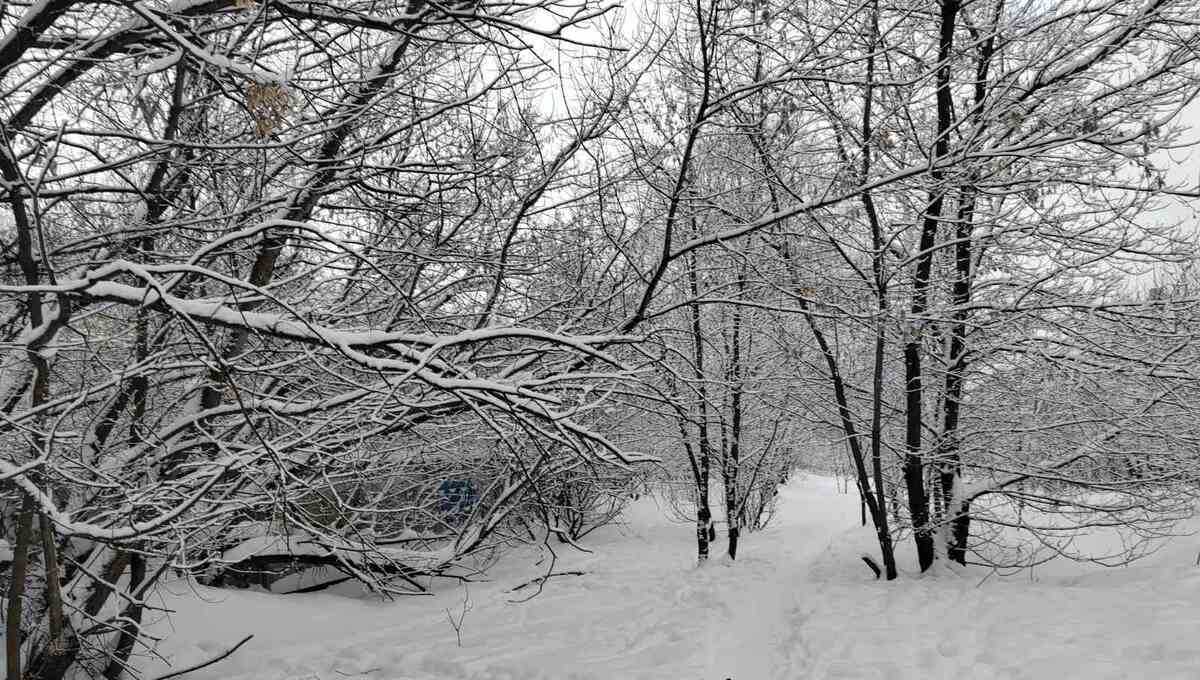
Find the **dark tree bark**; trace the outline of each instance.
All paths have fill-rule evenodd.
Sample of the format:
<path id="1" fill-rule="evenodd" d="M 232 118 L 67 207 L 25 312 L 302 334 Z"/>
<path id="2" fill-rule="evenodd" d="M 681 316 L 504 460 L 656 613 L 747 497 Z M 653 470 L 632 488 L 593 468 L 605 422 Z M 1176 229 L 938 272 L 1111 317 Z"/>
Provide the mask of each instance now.
<path id="1" fill-rule="evenodd" d="M 732 312 L 731 345 L 729 374 L 731 419 L 729 443 L 723 470 L 728 531 L 728 540 L 727 553 L 730 559 L 736 559 L 741 521 L 739 490 L 739 475 L 742 427 L 742 390 L 743 370 L 741 353 L 742 317 L 741 306 L 734 305 Z M 745 277 L 740 275 L 738 282 L 739 297 L 745 293 Z"/>
<path id="2" fill-rule="evenodd" d="M 73 641 L 65 627 L 56 541 L 52 524 L 36 510 L 34 498 L 22 491 L 23 502 L 12 569 L 9 597 L 9 619 L 7 623 L 7 670 L 11 680 L 21 680 L 21 613 L 24 602 L 24 582 L 28 570 L 30 545 L 33 540 L 33 520 L 37 517 L 46 586 L 46 612 L 50 638 L 47 646 L 53 658 L 66 656 Z M 27 209 L 24 199 L 12 191 L 9 202 L 17 234 L 17 258 L 25 283 L 30 286 L 39 285 L 41 277 L 40 256 L 35 253 L 35 238 L 39 229 L 37 211 Z M 26 352 L 27 361 L 33 367 L 30 406 L 35 408 L 48 402 L 50 394 L 50 363 L 39 347 L 31 343 Z M 46 321 L 41 292 L 32 291 L 25 296 L 26 313 L 30 329 L 42 328 Z M 11 185 L 23 184 L 24 179 L 6 146 L 0 149 L 0 176 Z M 34 461 L 42 456 L 45 443 L 35 430 L 30 455 Z M 68 312 L 69 308 L 65 301 L 60 301 L 59 323 Z"/>
<path id="3" fill-rule="evenodd" d="M 878 516 L 875 520 L 880 535 L 890 536 L 886 506 L 884 473 L 882 463 L 882 409 L 884 385 L 883 380 L 886 341 L 884 323 L 888 309 L 888 283 L 884 267 L 886 253 L 881 224 L 871 190 L 865 190 L 860 196 L 872 231 L 872 273 L 874 280 L 878 317 L 875 324 L 874 360 L 872 370 L 871 459 L 875 498 Z M 872 160 L 871 147 L 873 136 L 872 110 L 874 101 L 875 53 L 878 41 L 878 1 L 872 3 L 869 52 L 862 124 L 862 182 L 866 183 L 870 177 Z M 897 575 L 894 550 L 883 551 L 884 571 L 888 580 L 894 580 Z"/>
<path id="4" fill-rule="evenodd" d="M 955 25 L 960 4 L 958 0 L 942 0 L 940 16 L 936 101 L 937 115 L 934 145 L 935 164 L 930 172 L 929 197 L 919 238 L 908 333 L 904 350 L 905 382 L 905 433 L 906 452 L 903 469 L 919 565 L 923 572 L 933 565 L 935 554 L 934 538 L 930 521 L 929 497 L 924 483 L 923 426 L 923 375 L 922 358 L 925 315 L 928 309 L 928 296 L 936 238 L 943 213 L 946 194 L 945 174 L 936 163 L 949 154 L 949 137 L 953 124 L 953 105 L 950 84 L 950 61 L 954 43 Z"/>
<path id="5" fill-rule="evenodd" d="M 693 300 L 690 306 L 694 369 L 697 382 L 697 392 L 699 401 L 698 446 L 698 464 L 696 474 L 697 510 L 697 537 L 698 559 L 702 563 L 708 559 L 712 518 L 709 496 L 709 486 L 711 475 L 711 442 L 708 431 L 709 415 L 707 380 L 705 373 L 705 361 L 703 327 L 700 304 L 696 301 L 699 296 L 699 286 L 696 254 L 690 255 L 690 267 L 688 273 L 689 290 Z"/>
<path id="6" fill-rule="evenodd" d="M 137 640 L 144 609 L 140 604 L 132 603 L 125 608 L 122 617 L 124 622 L 120 627 L 120 632 L 113 656 L 104 672 L 105 680 L 119 680 L 124 672 Z M 133 553 L 130 558 L 129 569 L 130 573 L 128 591 L 137 594 L 146 580 L 146 567 L 145 558 L 139 553 Z"/>
<path id="7" fill-rule="evenodd" d="M 967 336 L 967 306 L 970 302 L 973 282 L 972 263 L 976 255 L 972 239 L 978 190 L 970 184 L 959 192 L 959 208 L 955 224 L 954 272 L 951 294 L 954 311 L 947 341 L 949 364 L 945 379 L 942 434 L 939 444 L 940 486 L 946 504 L 944 521 L 951 522 L 951 533 L 946 549 L 949 560 L 965 565 L 970 531 L 970 502 L 955 489 L 961 480 L 962 465 L 958 432 L 965 371 L 968 365 Z M 995 48 L 995 30 L 991 30 L 979 46 L 979 56 L 976 67 L 973 106 L 968 116 L 976 126 L 982 125 L 981 115 L 986 102 L 991 62 Z M 1003 10 L 1004 0 L 997 0 L 991 22 L 993 26 L 998 26 Z M 978 31 L 972 28 L 972 37 L 978 39 Z"/>
<path id="8" fill-rule="evenodd" d="M 6 666 L 7 680 L 22 680 L 21 649 L 23 634 L 21 626 L 23 609 L 25 580 L 27 575 L 29 546 L 32 539 L 32 527 L 34 511 L 34 501 L 26 494 L 18 518 L 13 560 L 9 572 L 10 581 L 6 617 Z"/>

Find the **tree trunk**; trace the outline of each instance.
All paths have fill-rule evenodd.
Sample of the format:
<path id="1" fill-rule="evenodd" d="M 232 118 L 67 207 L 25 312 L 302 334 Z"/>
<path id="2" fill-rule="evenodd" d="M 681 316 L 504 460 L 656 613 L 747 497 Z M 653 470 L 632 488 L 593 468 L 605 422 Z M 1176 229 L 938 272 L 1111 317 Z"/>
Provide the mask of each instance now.
<path id="1" fill-rule="evenodd" d="M 124 622 L 120 627 L 120 633 L 111 659 L 104 673 L 105 680 L 119 680 L 127 665 L 140 632 L 143 608 L 140 604 L 132 603 L 125 608 L 122 617 Z M 146 567 L 145 558 L 139 553 L 132 553 L 130 559 L 130 576 L 128 592 L 136 595 L 142 588 L 143 583 L 146 579 Z"/>
<path id="2" fill-rule="evenodd" d="M 73 650 L 78 643 L 72 631 L 65 625 L 64 608 L 59 569 L 58 550 L 52 525 L 45 515 L 38 515 L 39 527 L 41 534 L 46 585 L 46 601 L 49 637 L 46 646 L 47 657 L 45 666 L 39 669 L 30 668 L 30 677 L 51 680 L 61 680 L 75 655 Z"/>
<path id="3" fill-rule="evenodd" d="M 742 384 L 741 333 L 742 315 L 740 306 L 735 305 L 733 309 L 729 380 L 731 387 L 731 416 L 730 439 L 724 466 L 724 479 L 728 540 L 727 553 L 730 559 L 736 559 L 740 530 L 740 509 L 739 488 L 740 448 L 742 429 Z M 744 272 L 738 279 L 739 300 L 745 291 Z"/>
<path id="4" fill-rule="evenodd" d="M 975 256 L 972 239 L 974 228 L 975 210 L 978 194 L 974 186 L 969 185 L 960 192 L 955 231 L 954 277 L 951 296 L 955 310 L 949 336 L 949 368 L 946 375 L 940 459 L 940 485 L 946 500 L 945 520 L 952 524 L 946 551 L 949 560 L 965 565 L 970 526 L 970 502 L 959 499 L 962 470 L 959 429 L 964 378 L 968 363 L 967 348 L 967 306 L 970 302 L 973 282 L 972 262 Z M 996 31 L 992 29 L 980 46 L 979 58 L 976 66 L 973 107 L 970 114 L 976 125 L 982 124 L 981 116 L 986 100 L 991 60 L 994 53 Z M 993 26 L 999 26 L 1004 2 L 998 1 L 991 22 Z"/>
<path id="5" fill-rule="evenodd" d="M 16 543 L 14 547 L 14 554 L 9 574 L 10 581 L 6 617 L 6 666 L 7 680 L 22 680 L 21 648 L 23 632 L 21 628 L 30 543 L 32 539 L 32 526 L 35 507 L 33 499 L 27 495 L 23 495 L 22 506 L 17 520 Z"/>
<path id="6" fill-rule="evenodd" d="M 835 398 L 840 421 L 850 450 L 859 494 L 872 520 L 889 580 L 896 578 L 894 548 L 886 515 L 887 509 L 879 500 L 882 496 L 881 486 L 873 496 L 860 439 L 847 400 L 845 383 L 840 372 L 837 358 L 817 323 L 805 297 L 799 296 L 799 304 L 806 323 L 817 342 L 827 367 Z M 778 189 L 783 183 L 765 147 L 765 134 L 760 126 L 751 140 L 753 147 L 765 173 L 771 180 L 767 184 L 772 209 L 776 211 L 782 209 Z M 774 247 L 788 268 L 792 286 L 799 287 L 803 284 L 794 269 L 795 263 L 788 244 L 786 240 Z"/>
<path id="7" fill-rule="evenodd" d="M 37 509 L 35 498 L 22 492 L 24 498 L 11 577 L 9 611 L 17 611 L 17 616 L 8 620 L 8 675 L 14 680 L 21 678 L 20 627 L 24 593 L 24 580 L 27 573 L 34 515 L 39 516 L 38 528 L 42 544 L 46 586 L 47 614 L 50 637 L 47 646 L 53 656 L 66 655 L 66 646 L 60 576 L 58 568 L 57 548 L 52 525 Z M 35 237 L 41 234 L 36 210 L 31 214 L 20 197 L 14 193 L 9 201 L 17 233 L 17 258 L 26 286 L 38 286 L 41 277 L 40 264 L 42 255 L 35 254 Z M 41 352 L 42 346 L 30 342 L 26 348 L 26 359 L 34 369 L 30 406 L 36 408 L 46 403 L 50 394 L 50 360 Z M 42 293 L 32 290 L 25 295 L 26 311 L 30 328 L 41 328 L 46 322 Z M 7 148 L 0 149 L 0 176 L 10 183 L 25 181 Z M 41 458 L 47 447 L 41 432 L 42 423 L 39 418 L 35 425 L 31 455 L 32 461 Z M 70 310 L 66 299 L 59 299 L 59 324 Z M 44 335 L 42 343 L 50 339 Z"/>
<path id="8" fill-rule="evenodd" d="M 883 378 L 886 343 L 884 323 L 888 310 L 888 284 L 884 269 L 885 248 L 880 221 L 872 193 L 866 189 L 860 197 L 871 228 L 872 236 L 872 271 L 875 287 L 877 314 L 875 329 L 874 361 L 872 373 L 871 452 L 872 475 L 876 497 L 875 503 L 880 515 L 876 521 L 880 535 L 890 536 L 886 507 L 882 461 L 882 426 Z M 872 111 L 874 98 L 875 52 L 877 47 L 879 10 L 877 0 L 872 5 L 867 68 L 867 84 L 865 89 L 862 125 L 862 183 L 867 184 L 872 168 L 871 146 L 873 137 Z M 883 551 L 884 570 L 887 580 L 895 580 L 897 573 L 893 549 Z"/>
<path id="9" fill-rule="evenodd" d="M 923 318 L 928 308 L 928 290 L 930 283 L 935 243 L 944 208 L 946 192 L 944 172 L 935 164 L 949 154 L 949 137 L 953 124 L 953 105 L 950 84 L 950 64 L 959 0 L 942 0 L 940 17 L 936 100 L 937 116 L 933 156 L 935 165 L 930 172 L 929 197 L 919 241 L 912 303 L 904 355 L 906 396 L 906 452 L 904 464 L 904 475 L 919 564 L 923 572 L 933 564 L 935 553 L 929 510 L 929 500 L 924 481 L 923 438 L 923 379 L 922 356 L 925 324 Z"/>
<path id="10" fill-rule="evenodd" d="M 689 304 L 691 316 L 691 331 L 693 343 L 693 359 L 699 402 L 698 447 L 699 458 L 698 473 L 696 481 L 697 503 L 697 535 L 698 561 L 704 563 L 709 557 L 710 532 L 712 521 L 709 497 L 710 470 L 712 449 L 708 431 L 709 414 L 707 380 L 705 373 L 703 324 L 700 305 L 697 301 L 699 294 L 699 287 L 696 256 L 693 252 L 690 258 L 690 265 L 688 273 L 689 290 L 693 301 Z M 699 231 L 693 223 L 694 231 Z"/>

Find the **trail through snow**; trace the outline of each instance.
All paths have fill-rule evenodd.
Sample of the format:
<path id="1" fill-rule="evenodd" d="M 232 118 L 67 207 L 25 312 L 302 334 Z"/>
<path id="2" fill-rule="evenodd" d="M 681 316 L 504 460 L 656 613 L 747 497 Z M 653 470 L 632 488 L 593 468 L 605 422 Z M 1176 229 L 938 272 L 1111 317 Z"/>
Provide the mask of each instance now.
<path id="1" fill-rule="evenodd" d="M 163 595 L 164 605 L 178 613 L 158 624 L 169 635 L 158 651 L 177 669 L 215 655 L 249 633 L 256 637 L 233 657 L 194 675 L 197 679 L 282 680 L 610 680 L 928 679 L 935 678 L 1089 680 L 1139 677 L 1200 678 L 1200 578 L 1190 540 L 1157 556 L 1148 565 L 1101 573 L 1067 566 L 1040 576 L 981 580 L 981 574 L 910 577 L 893 584 L 874 581 L 857 556 L 871 550 L 870 533 L 858 527 L 856 497 L 841 492 L 833 480 L 812 476 L 786 488 L 776 525 L 747 539 L 735 564 L 718 557 L 702 569 L 694 567 L 691 526 L 668 521 L 652 499 L 643 499 L 626 513 L 624 523 L 588 538 L 589 555 L 560 545 L 554 571 L 584 571 L 584 575 L 552 577 L 541 594 L 524 603 L 511 603 L 534 590 L 507 591 L 542 573 L 529 559 L 507 558 L 484 583 L 442 585 L 436 596 L 385 602 L 327 594 L 284 596 L 245 591 L 220 591 L 177 582 Z M 448 618 L 458 617 L 469 599 L 459 641 Z M 144 667 L 151 678 L 168 670 L 160 661 Z"/>

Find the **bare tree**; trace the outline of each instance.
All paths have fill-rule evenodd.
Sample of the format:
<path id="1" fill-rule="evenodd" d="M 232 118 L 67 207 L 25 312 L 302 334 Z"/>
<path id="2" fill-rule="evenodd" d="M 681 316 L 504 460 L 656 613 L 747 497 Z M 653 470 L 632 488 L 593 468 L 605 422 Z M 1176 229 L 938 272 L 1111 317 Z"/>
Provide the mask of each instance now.
<path id="1" fill-rule="evenodd" d="M 1153 196 L 1182 192 L 1166 186 L 1150 161 L 1156 149 L 1176 138 L 1168 129 L 1195 91 L 1192 29 L 1166 37 L 1157 27 L 1180 26 L 1182 6 L 1154 2 L 1129 15 L 1106 2 L 1046 8 L 999 3 L 969 6 L 944 1 L 933 16 L 875 2 L 861 14 L 865 37 L 835 43 L 847 50 L 864 50 L 855 71 L 816 92 L 834 133 L 843 172 L 863 184 L 861 207 L 843 205 L 821 214 L 817 227 L 854 288 L 875 299 L 875 356 L 870 403 L 855 408 L 849 395 L 835 399 L 852 441 L 864 428 L 854 421 L 871 419 L 872 448 L 899 451 L 919 567 L 927 569 L 939 554 L 959 563 L 968 559 L 972 499 L 983 487 L 958 494 L 970 476 L 990 477 L 991 456 L 1003 455 L 984 446 L 961 426 L 971 399 L 987 394 L 986 379 L 972 371 L 972 364 L 1007 363 L 1014 343 L 1036 345 L 1078 322 L 1069 308 L 1102 300 L 1132 311 L 1119 288 L 1127 270 L 1184 256 L 1183 245 L 1167 227 L 1137 217 L 1154 208 Z M 902 350 L 902 407 L 882 379 L 899 374 L 883 361 L 889 326 Z M 841 309 L 829 319 L 846 327 L 842 342 L 865 343 L 866 311 Z M 929 173 L 872 188 L 871 176 L 891 179 L 917 158 L 930 159 Z M 885 414 L 898 408 L 903 415 L 902 446 L 886 443 Z M 838 354 L 830 348 L 830 374 L 835 394 L 853 394 L 852 381 L 831 362 Z M 1130 423 L 1128 411 L 1112 411 L 1104 419 L 1123 433 Z M 1125 355 L 1129 359 L 1148 369 L 1158 359 Z M 1081 351 L 1112 357 L 1098 342 Z M 876 479 L 877 504 L 882 505 L 883 480 Z M 1134 53 L 1155 55 L 1143 65 Z"/>
<path id="2" fill-rule="evenodd" d="M 989 400 L 994 364 L 1017 365 L 1012 357 L 1059 335 L 1075 336 L 1079 308 L 1100 306 L 1112 315 L 1101 341 L 1071 345 L 1115 376 L 1140 371 L 1138 382 L 1164 380 L 1159 366 L 1177 350 L 1162 346 L 1157 356 L 1133 353 L 1119 334 L 1135 333 L 1146 303 L 1122 288 L 1128 272 L 1190 257 L 1190 247 L 1171 226 L 1144 219 L 1162 196 L 1194 196 L 1194 190 L 1168 186 L 1153 161 L 1158 151 L 1180 143 L 1177 114 L 1196 94 L 1195 27 L 1183 3 L 1149 2 L 1130 12 L 1110 2 L 1084 2 L 1052 7 L 996 2 L 969 5 L 948 0 L 931 11 L 882 2 L 811 3 L 802 9 L 764 3 L 701 3 L 687 15 L 706 27 L 704 48 L 668 65 L 681 84 L 705 84 L 705 116 L 690 116 L 686 130 L 688 171 L 674 174 L 687 212 L 702 217 L 691 240 L 662 257 L 654 276 L 698 251 L 726 246 L 740 250 L 760 272 L 774 272 L 776 289 L 811 332 L 833 397 L 830 417 L 846 438 L 865 508 L 873 519 L 888 577 L 896 575 L 893 535 L 911 532 L 920 569 L 928 569 L 939 556 L 966 563 L 971 533 L 974 498 L 1004 499 L 1007 476 L 995 474 L 1002 453 L 974 440 L 973 399 Z M 1148 405 L 1161 408 L 1161 386 L 1105 412 L 1104 421 L 1124 433 Z M 705 175 L 708 159 L 730 147 L 747 150 L 721 169 L 720 183 Z M 639 309 L 638 321 L 655 314 L 649 302 Z M 1162 487 L 1167 498 L 1180 487 Z M 891 501 L 905 499 L 903 513 Z"/>

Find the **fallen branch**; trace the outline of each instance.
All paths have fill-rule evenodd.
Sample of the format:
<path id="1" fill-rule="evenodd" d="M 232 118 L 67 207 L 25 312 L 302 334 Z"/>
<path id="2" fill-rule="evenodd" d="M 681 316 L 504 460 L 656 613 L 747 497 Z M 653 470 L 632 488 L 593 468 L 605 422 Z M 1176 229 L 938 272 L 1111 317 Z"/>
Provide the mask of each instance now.
<path id="1" fill-rule="evenodd" d="M 355 555 L 321 554 L 300 554 L 285 552 L 262 552 L 224 564 L 220 573 L 206 585 L 221 587 L 240 576 L 244 578 L 259 576 L 262 586 L 270 588 L 270 583 L 264 577 L 283 577 L 301 568 L 327 567 L 332 568 L 349 577 L 365 582 L 368 575 L 401 579 L 419 593 L 424 593 L 427 589 L 414 579 L 431 573 L 390 561 L 354 560 Z M 308 591 L 302 589 L 289 594 Z"/>
<path id="2" fill-rule="evenodd" d="M 217 663 L 232 655 L 255 635 L 251 634 L 244 638 L 232 647 L 216 657 L 184 669 L 160 676 L 154 680 L 167 680 L 171 678 L 177 677 L 199 670 Z"/>
<path id="3" fill-rule="evenodd" d="M 870 557 L 865 555 L 860 557 L 874 573 L 876 580 L 880 578 L 882 571 L 878 564 Z"/>
<path id="4" fill-rule="evenodd" d="M 552 577 L 559 576 L 581 576 L 587 573 L 583 571 L 565 571 L 561 572 L 552 572 L 542 576 L 537 577 L 512 588 L 509 592 L 515 592 L 532 585 L 540 585 Z"/>
<path id="5" fill-rule="evenodd" d="M 352 575 L 339 578 L 309 586 L 304 587 L 282 593 L 283 595 L 304 594 L 320 591 L 331 587 L 355 579 Z"/>

